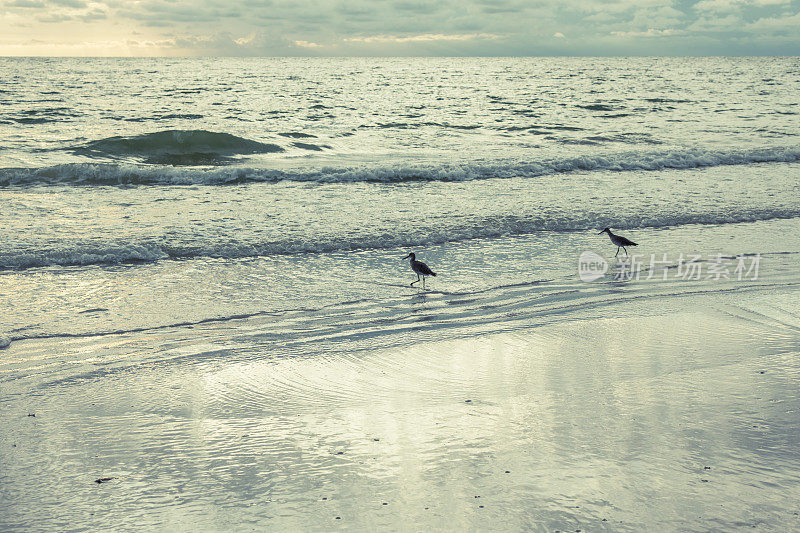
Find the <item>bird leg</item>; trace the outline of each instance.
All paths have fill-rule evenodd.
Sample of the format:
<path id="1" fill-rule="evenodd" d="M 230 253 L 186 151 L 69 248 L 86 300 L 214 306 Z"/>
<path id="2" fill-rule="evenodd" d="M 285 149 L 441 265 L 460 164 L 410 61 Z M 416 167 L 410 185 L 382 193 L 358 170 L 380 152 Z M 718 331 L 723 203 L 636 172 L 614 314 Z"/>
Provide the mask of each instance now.
<path id="1" fill-rule="evenodd" d="M 417 280 L 413 281 L 410 285 L 412 286 L 416 283 L 420 281 L 420 275 L 418 274 Z"/>
<path id="2" fill-rule="evenodd" d="M 423 290 L 425 290 L 425 277 L 424 275 L 422 276 Z"/>
<path id="3" fill-rule="evenodd" d="M 620 249 L 619 245 L 617 251 L 617 253 L 615 255 L 615 257 L 617 257 Z"/>
<path id="4" fill-rule="evenodd" d="M 624 246 L 622 247 L 625 252 L 626 258 L 628 257 L 627 249 Z"/>

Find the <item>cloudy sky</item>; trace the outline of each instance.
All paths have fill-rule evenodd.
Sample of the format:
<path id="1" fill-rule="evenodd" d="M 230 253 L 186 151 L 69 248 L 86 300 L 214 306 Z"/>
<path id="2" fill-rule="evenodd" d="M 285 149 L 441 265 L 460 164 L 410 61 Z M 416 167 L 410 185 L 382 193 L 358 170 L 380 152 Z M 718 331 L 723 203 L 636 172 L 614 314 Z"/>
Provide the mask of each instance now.
<path id="1" fill-rule="evenodd" d="M 191 56 L 195 55 L 258 56 L 423 55 L 512 55 L 535 56 L 562 55 L 800 55 L 800 0 L 101 0 L 0 0 L 0 55 Z"/>

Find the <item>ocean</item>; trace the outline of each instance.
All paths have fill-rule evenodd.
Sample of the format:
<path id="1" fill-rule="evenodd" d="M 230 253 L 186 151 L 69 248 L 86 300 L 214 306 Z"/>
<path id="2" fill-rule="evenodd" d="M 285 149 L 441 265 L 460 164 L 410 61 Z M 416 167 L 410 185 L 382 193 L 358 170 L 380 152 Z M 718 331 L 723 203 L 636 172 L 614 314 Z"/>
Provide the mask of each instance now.
<path id="1" fill-rule="evenodd" d="M 35 511 L 7 502 L 47 492 L 73 502 L 62 523 L 53 515 L 38 524 L 69 530 L 92 511 L 91 496 L 68 497 L 72 480 L 23 481 L 32 463 L 13 459 L 9 447 L 47 412 L 80 412 L 55 431 L 74 479 L 95 451 L 110 448 L 104 470 L 129 481 L 146 470 L 152 476 L 115 502 L 109 527 L 134 527 L 140 519 L 164 526 L 175 483 L 193 494 L 185 513 L 209 529 L 224 529 L 219 513 L 237 503 L 248 502 L 248 525 L 264 510 L 282 529 L 327 527 L 301 520 L 297 499 L 273 494 L 286 513 L 271 515 L 263 492 L 281 493 L 275 477 L 239 487 L 234 471 L 199 453 L 193 467 L 212 477 L 199 484 L 176 482 L 166 448 L 169 436 L 148 444 L 154 425 L 132 432 L 126 445 L 115 440 L 133 421 L 105 426 L 112 416 L 196 419 L 204 404 L 219 424 L 233 416 L 293 416 L 291 406 L 324 394 L 349 405 L 372 401 L 382 392 L 355 387 L 362 373 L 394 372 L 397 359 L 382 357 L 380 372 L 368 362 L 369 355 L 430 343 L 526 334 L 544 328 L 589 327 L 598 321 L 689 313 L 705 306 L 763 327 L 770 342 L 780 338 L 796 351 L 797 288 L 800 283 L 800 59 L 793 57 L 714 58 L 202 58 L 196 59 L 2 58 L 0 66 L 0 412 L 22 419 L 0 439 L 7 529 L 31 527 Z M 289 430 L 270 428 L 305 451 L 308 480 L 331 473 L 307 457 L 314 437 L 308 427 Z M 582 513 L 567 506 L 508 527 L 573 524 Z M 616 530 L 662 524 L 634 516 L 642 508 L 619 503 Z M 422 290 L 404 258 L 411 251 L 437 273 Z M 412 382 L 446 371 L 425 359 L 412 359 L 416 372 L 397 372 Z M 607 227 L 639 244 L 622 252 L 600 231 Z M 111 469 L 137 448 L 150 458 L 135 466 Z M 257 453 L 266 443 L 251 437 L 235 453 Z M 258 373 L 278 363 L 290 365 L 281 378 Z M 216 443 L 258 433 L 238 426 Z M 72 442 L 82 430 L 98 436 L 90 444 Z M 139 390 L 136 401 L 110 391 Z M 339 371 L 325 376 L 322 362 L 338 365 Z M 796 475 L 781 489 L 796 494 Z M 774 526 L 785 523 L 783 515 L 764 519 Z M 745 326 L 724 322 L 731 336 Z M 224 389 L 208 375 L 227 376 Z M 708 522 L 680 522 L 690 530 Z M 325 449 L 343 449 L 344 437 Z M 377 518 L 359 527 L 387 525 Z M 401 384 L 381 377 L 387 389 Z M 597 264 L 581 263 L 587 252 Z M 464 529 L 484 523 L 466 520 Z"/>
<path id="2" fill-rule="evenodd" d="M 384 284 L 405 284 L 415 278 L 401 258 L 411 250 L 442 272 L 430 287 L 453 292 L 483 291 L 506 285 L 576 277 L 578 250 L 615 251 L 606 238 L 591 234 L 607 227 L 638 237 L 650 251 L 713 254 L 797 252 L 798 239 L 765 236 L 800 216 L 798 121 L 798 63 L 796 58 L 600 59 L 16 59 L 3 59 L 0 128 L 0 263 L 5 313 L 0 320 L 0 331 L 11 340 L 47 335 L 89 334 L 325 306 L 361 299 L 390 302 L 415 292 Z M 676 232 L 694 236 L 715 233 L 704 249 L 667 237 Z M 728 241 L 726 229 L 757 233 L 756 243 Z"/>

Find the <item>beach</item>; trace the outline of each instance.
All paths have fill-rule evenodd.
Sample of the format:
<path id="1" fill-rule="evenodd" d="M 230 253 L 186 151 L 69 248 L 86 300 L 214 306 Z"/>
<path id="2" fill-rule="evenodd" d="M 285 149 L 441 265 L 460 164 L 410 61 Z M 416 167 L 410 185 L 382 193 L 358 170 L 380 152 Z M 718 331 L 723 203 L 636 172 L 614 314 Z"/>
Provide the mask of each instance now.
<path id="1" fill-rule="evenodd" d="M 783 289 L 757 296 L 725 293 L 655 302 L 619 302 L 593 320 L 566 320 L 543 326 L 365 350 L 293 354 L 291 347 L 246 349 L 254 325 L 246 320 L 221 326 L 21 344 L 14 356 L 42 362 L 52 350 L 82 369 L 69 377 L 40 384 L 41 394 L 31 397 L 5 385 L 2 440 L 4 528 L 36 530 L 69 529 L 250 530 L 501 530 L 594 531 L 784 529 L 798 525 L 798 379 L 797 290 Z M 125 352 L 141 359 L 116 365 L 100 363 L 106 356 Z M 169 363 L 151 361 L 147 355 L 167 356 Z M 115 478 L 100 485 L 93 480 L 107 476 Z"/>
<path id="2" fill-rule="evenodd" d="M 0 521 L 1 531 L 673 531 L 790 530 L 800 528 L 799 426 L 800 164 L 796 125 L 797 57 L 766 58 L 469 58 L 456 65 L 447 59 L 348 58 L 150 59 L 3 59 L 0 123 Z M 409 252 L 437 273 L 414 287 Z M 638 244 L 618 250 L 603 228 Z"/>

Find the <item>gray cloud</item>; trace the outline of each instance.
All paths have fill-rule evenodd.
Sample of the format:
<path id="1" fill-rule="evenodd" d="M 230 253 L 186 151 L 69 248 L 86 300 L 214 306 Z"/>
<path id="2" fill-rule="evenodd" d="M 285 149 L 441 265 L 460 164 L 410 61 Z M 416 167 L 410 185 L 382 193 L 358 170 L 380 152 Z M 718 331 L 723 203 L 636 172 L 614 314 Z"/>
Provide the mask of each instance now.
<path id="1" fill-rule="evenodd" d="M 105 11 L 98 9 L 94 9 L 78 17 L 85 22 L 89 22 L 103 20 L 107 19 L 107 14 Z"/>
<path id="2" fill-rule="evenodd" d="M 45 6 L 44 1 L 40 0 L 13 0 L 6 3 L 7 7 L 35 8 L 40 8 Z"/>
<path id="3" fill-rule="evenodd" d="M 39 22 L 48 24 L 59 23 L 72 20 L 72 16 L 53 13 L 53 14 L 39 16 L 35 19 Z"/>
<path id="4" fill-rule="evenodd" d="M 50 43 L 78 44 L 97 40 L 76 29 L 76 25 L 91 24 L 91 32 L 102 33 L 105 41 L 118 37 L 121 48 L 136 33 L 139 48 L 150 47 L 148 53 L 224 55 L 610 55 L 635 53 L 648 54 L 727 54 L 770 53 L 770 43 L 774 43 L 774 53 L 800 53 L 800 0 L 327 0 L 140 0 L 0 0 L 0 24 L 31 26 L 17 37 L 19 45 L 33 38 Z"/>
<path id="5" fill-rule="evenodd" d="M 746 25 L 745 30 L 749 32 L 759 33 L 770 32 L 777 32 L 781 33 L 789 31 L 794 32 L 795 38 L 800 32 L 800 12 L 793 15 L 781 17 L 760 18 Z"/>
<path id="6" fill-rule="evenodd" d="M 442 2 L 426 1 L 422 1 L 405 0 L 401 1 L 393 2 L 393 8 L 398 11 L 419 14 L 432 14 L 442 9 Z"/>
<path id="7" fill-rule="evenodd" d="M 58 6 L 62 6 L 76 8 L 82 8 L 87 6 L 87 2 L 83 0 L 49 0 L 49 3 Z"/>

